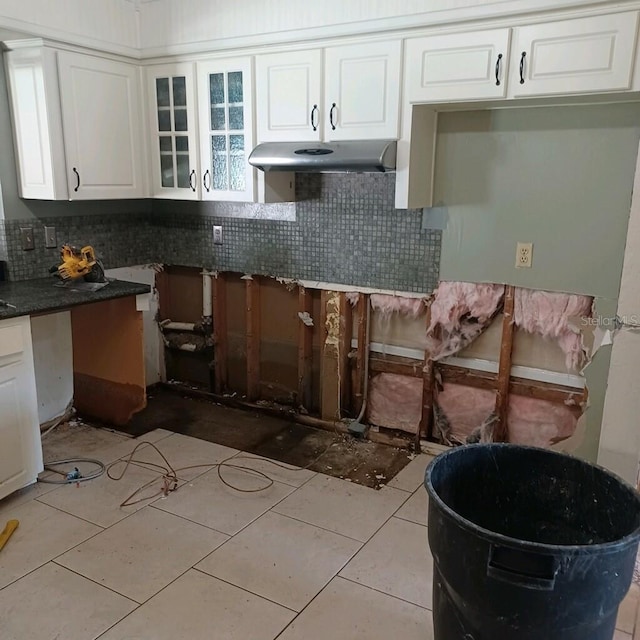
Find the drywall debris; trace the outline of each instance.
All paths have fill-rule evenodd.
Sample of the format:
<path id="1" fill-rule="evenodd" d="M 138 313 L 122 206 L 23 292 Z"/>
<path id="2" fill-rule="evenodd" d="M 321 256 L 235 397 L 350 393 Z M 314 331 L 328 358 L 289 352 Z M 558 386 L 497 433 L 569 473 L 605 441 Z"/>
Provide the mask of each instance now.
<path id="1" fill-rule="evenodd" d="M 309 313 L 305 311 L 306 312 L 298 312 L 298 316 L 303 323 L 307 326 L 312 327 L 314 326 L 314 322 L 313 319 Z"/>
<path id="2" fill-rule="evenodd" d="M 530 333 L 536 333 L 546 338 L 552 338 L 556 340 L 566 356 L 566 366 L 568 370 L 576 370 L 585 362 L 587 355 L 583 342 L 580 329 L 572 320 L 573 318 L 590 317 L 592 312 L 593 297 L 579 295 L 539 291 L 517 287 L 515 291 L 515 298 L 514 321 L 516 326 Z"/>
<path id="3" fill-rule="evenodd" d="M 250 274 L 246 274 L 240 277 L 242 278 L 240 279 L 245 280 L 253 280 L 253 276 Z"/>
<path id="4" fill-rule="evenodd" d="M 355 307 L 359 301 L 360 293 L 351 291 L 352 292 L 347 292 L 346 291 L 345 296 L 347 300 L 351 305 Z"/>
<path id="5" fill-rule="evenodd" d="M 276 281 L 285 286 L 288 291 L 292 291 L 296 289 L 299 285 L 299 281 L 291 278 L 275 277 Z"/>
<path id="6" fill-rule="evenodd" d="M 373 310 L 377 310 L 381 312 L 383 316 L 389 316 L 394 312 L 405 314 L 415 318 L 424 310 L 424 303 L 422 299 L 418 298 L 411 298 L 402 296 L 379 294 L 372 294 L 370 297 L 371 306 Z"/>
<path id="7" fill-rule="evenodd" d="M 431 305 L 431 320 L 427 333 L 427 347 L 434 362 L 456 353 L 469 344 L 487 328 L 500 309 L 504 295 L 504 285 L 458 282 L 441 282 L 434 294 L 434 299 Z"/>

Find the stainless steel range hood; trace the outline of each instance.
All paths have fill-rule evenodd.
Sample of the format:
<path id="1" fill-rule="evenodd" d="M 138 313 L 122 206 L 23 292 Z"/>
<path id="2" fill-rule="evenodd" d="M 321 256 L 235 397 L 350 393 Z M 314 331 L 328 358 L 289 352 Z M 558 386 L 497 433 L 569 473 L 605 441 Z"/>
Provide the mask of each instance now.
<path id="1" fill-rule="evenodd" d="M 396 140 L 367 140 L 365 141 L 345 141 L 329 143 L 315 143 L 273 142 L 263 143 L 254 148 L 248 159 L 250 164 L 264 171 L 317 172 L 381 172 L 394 171 L 396 166 Z"/>

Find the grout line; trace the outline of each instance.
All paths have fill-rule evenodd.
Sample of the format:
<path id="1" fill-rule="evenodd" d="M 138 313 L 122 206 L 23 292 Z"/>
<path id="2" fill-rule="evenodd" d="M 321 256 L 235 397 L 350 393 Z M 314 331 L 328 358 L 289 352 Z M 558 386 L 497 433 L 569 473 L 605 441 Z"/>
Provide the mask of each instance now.
<path id="1" fill-rule="evenodd" d="M 327 528 L 317 524 L 308 522 L 299 518 L 270 509 L 269 511 L 279 516 L 284 517 L 303 524 L 314 527 L 321 530 L 346 539 L 351 541 L 356 542 L 364 546 L 366 542 Z"/>
<path id="2" fill-rule="evenodd" d="M 420 526 L 423 526 L 425 529 L 428 528 L 428 524 L 425 522 L 426 523 L 416 522 L 406 517 L 399 516 L 395 514 L 391 517 L 406 522 Z"/>
<path id="3" fill-rule="evenodd" d="M 217 580 L 235 588 L 250 594 L 283 608 L 297 615 L 300 612 L 292 608 L 263 595 L 255 592 L 229 581 L 207 572 L 195 566 L 192 569 L 208 577 Z"/>
<path id="4" fill-rule="evenodd" d="M 98 524 L 83 517 L 79 516 L 64 509 L 54 506 L 42 501 L 38 498 L 34 498 L 34 501 L 36 501 L 43 505 L 56 510 L 67 515 L 78 519 L 84 522 L 100 528 L 101 530 L 100 532 L 104 531 L 112 525 L 108 525 L 106 526 Z"/>
<path id="5" fill-rule="evenodd" d="M 432 613 L 432 609 L 415 603 L 392 594 L 370 586 L 365 584 L 340 575 L 336 576 L 336 577 L 349 582 L 370 590 L 395 599 L 401 602 L 414 606 Z"/>
<path id="6" fill-rule="evenodd" d="M 142 604 L 135 600 L 130 596 L 128 596 L 120 592 L 115 589 L 97 581 L 94 579 L 83 574 L 76 570 L 62 564 L 55 559 L 50 561 L 57 566 L 74 574 L 99 586 L 110 591 L 115 594 L 126 599 L 136 605 L 136 609 Z"/>

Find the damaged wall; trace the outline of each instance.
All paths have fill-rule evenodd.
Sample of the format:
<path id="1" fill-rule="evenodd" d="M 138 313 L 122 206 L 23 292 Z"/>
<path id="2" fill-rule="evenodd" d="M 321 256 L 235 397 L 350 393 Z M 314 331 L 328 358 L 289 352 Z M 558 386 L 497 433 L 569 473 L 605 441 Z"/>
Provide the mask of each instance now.
<path id="1" fill-rule="evenodd" d="M 441 279 L 508 283 L 531 288 L 596 296 L 596 316 L 602 324 L 615 317 L 640 131 L 640 104 L 624 104 L 534 108 L 440 114 L 435 181 L 435 201 L 447 206 L 447 226 L 443 233 Z M 578 454 L 594 461 L 597 456 L 611 347 L 604 347 L 597 352 L 585 372 L 590 395 L 586 419 L 569 443 Z M 534 242 L 532 269 L 514 269 L 515 249 L 517 241 Z"/>

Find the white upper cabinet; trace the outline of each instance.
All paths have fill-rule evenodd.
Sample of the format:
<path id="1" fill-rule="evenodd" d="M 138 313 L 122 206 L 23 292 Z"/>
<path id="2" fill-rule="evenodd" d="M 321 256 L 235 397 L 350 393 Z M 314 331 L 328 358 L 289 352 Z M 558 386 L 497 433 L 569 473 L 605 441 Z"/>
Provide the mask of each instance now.
<path id="1" fill-rule="evenodd" d="M 142 150 L 139 74 L 137 67 L 130 64 L 69 52 L 58 52 L 58 61 L 60 89 L 67 168 L 68 193 L 71 199 L 139 198 L 145 195 L 144 179 L 145 171 Z"/>
<path id="2" fill-rule="evenodd" d="M 313 50 L 261 55 L 256 57 L 256 109 L 258 141 L 319 141 L 322 137 L 321 109 L 324 113 L 322 101 L 322 50 Z"/>
<path id="3" fill-rule="evenodd" d="M 405 99 L 410 102 L 425 103 L 460 100 L 496 99 L 505 97 L 509 52 L 510 28 L 408 39 L 405 44 Z"/>
<path id="4" fill-rule="evenodd" d="M 398 135 L 402 42 L 398 40 L 327 48 L 325 52 L 325 83 L 324 136 L 326 140 L 396 139 Z"/>
<path id="5" fill-rule="evenodd" d="M 83 54 L 58 51 L 41 45 L 22 46 L 18 43 L 11 43 L 14 48 L 6 53 L 6 60 L 18 173 L 19 192 L 22 198 L 45 199 L 105 199 L 146 197 L 145 169 L 141 131 L 140 88 L 138 66 Z"/>
<path id="6" fill-rule="evenodd" d="M 19 195 L 24 198 L 54 200 L 68 197 L 58 84 L 57 64 L 55 51 L 37 47 L 13 49 L 5 53 L 5 59 L 16 156 Z"/>
<path id="7" fill-rule="evenodd" d="M 201 192 L 203 200 L 243 201 L 252 202 L 255 196 L 255 169 L 246 161 L 254 143 L 253 128 L 252 62 L 250 58 L 198 62 L 197 69 L 199 140 L 200 144 Z"/>
<path id="8" fill-rule="evenodd" d="M 195 65 L 191 63 L 176 63 L 176 64 L 148 67 L 147 73 L 149 104 L 149 112 L 152 197 L 191 200 L 200 200 L 201 177 L 198 167 L 198 146 L 194 83 Z"/>
<path id="9" fill-rule="evenodd" d="M 526 26 L 514 29 L 513 57 L 510 76 L 510 97 L 630 90 L 631 85 L 638 21 L 638 11 L 627 12 Z"/>
<path id="10" fill-rule="evenodd" d="M 256 58 L 257 137 L 259 142 L 272 141 L 316 141 L 397 138 L 398 132 L 401 67 L 401 42 L 397 40 L 335 47 L 313 50 L 261 55 Z"/>

